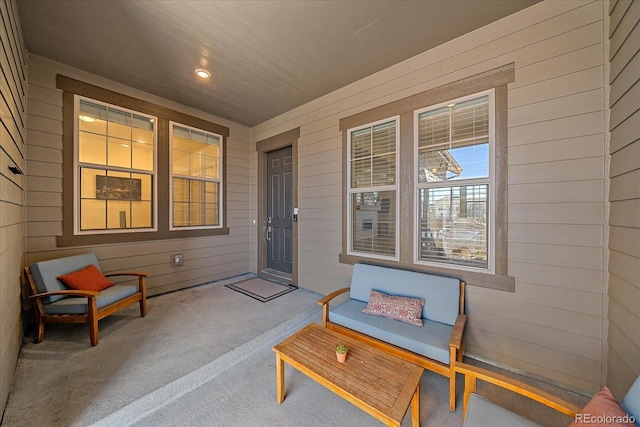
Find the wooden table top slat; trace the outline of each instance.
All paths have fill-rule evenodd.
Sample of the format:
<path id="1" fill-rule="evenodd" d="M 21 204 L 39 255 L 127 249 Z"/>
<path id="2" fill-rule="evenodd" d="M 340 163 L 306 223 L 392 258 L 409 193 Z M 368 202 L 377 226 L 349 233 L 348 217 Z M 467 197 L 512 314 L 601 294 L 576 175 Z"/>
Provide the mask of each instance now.
<path id="1" fill-rule="evenodd" d="M 339 333 L 322 327 L 316 324 L 311 324 L 274 347 L 275 351 L 287 362 L 324 385 L 328 384 L 356 399 L 362 408 L 367 407 L 369 411 L 387 416 L 400 424 L 422 376 L 423 368 Z M 346 362 L 342 364 L 337 362 L 335 355 L 336 344 L 346 344 L 349 348 Z"/>

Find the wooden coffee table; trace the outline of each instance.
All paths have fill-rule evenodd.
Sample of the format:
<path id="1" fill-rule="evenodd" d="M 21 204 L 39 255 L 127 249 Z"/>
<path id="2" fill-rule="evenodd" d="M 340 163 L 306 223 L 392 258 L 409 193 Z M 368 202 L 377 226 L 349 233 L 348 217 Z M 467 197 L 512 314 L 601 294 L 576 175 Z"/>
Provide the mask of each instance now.
<path id="1" fill-rule="evenodd" d="M 283 403 L 285 386 L 284 367 L 285 362 L 387 425 L 399 427 L 410 405 L 413 427 L 419 426 L 419 384 L 423 372 L 423 368 L 337 332 L 324 328 L 317 324 L 310 324 L 274 347 L 276 355 L 276 395 L 278 404 Z M 346 363 L 337 363 L 334 347 L 340 343 L 345 344 L 349 347 Z"/>

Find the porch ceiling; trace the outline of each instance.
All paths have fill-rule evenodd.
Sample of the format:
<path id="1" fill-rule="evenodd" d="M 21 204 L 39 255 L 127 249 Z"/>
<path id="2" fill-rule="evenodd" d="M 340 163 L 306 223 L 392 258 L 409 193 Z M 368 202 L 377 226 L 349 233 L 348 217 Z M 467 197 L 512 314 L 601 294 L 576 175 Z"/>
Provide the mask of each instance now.
<path id="1" fill-rule="evenodd" d="M 129 0 L 95 1 L 62 0 L 58 1 L 16 0 L 26 48 L 32 53 L 247 126 L 253 126 L 408 58 L 530 6 L 540 0 L 332 1 L 135 1 Z M 204 81 L 194 75 L 196 67 L 211 71 L 211 79 Z"/>

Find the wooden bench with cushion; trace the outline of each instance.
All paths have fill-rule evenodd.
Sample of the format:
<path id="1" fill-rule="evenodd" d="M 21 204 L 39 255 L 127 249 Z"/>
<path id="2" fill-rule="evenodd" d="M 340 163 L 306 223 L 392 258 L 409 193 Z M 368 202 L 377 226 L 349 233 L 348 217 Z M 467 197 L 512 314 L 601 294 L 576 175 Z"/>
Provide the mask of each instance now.
<path id="1" fill-rule="evenodd" d="M 619 404 L 607 387 L 594 395 L 583 409 L 542 390 L 519 381 L 487 370 L 463 363 L 457 362 L 455 370 L 465 376 L 465 388 L 463 402 L 463 413 L 464 427 L 504 426 L 517 427 L 533 427 L 539 425 L 532 421 L 508 410 L 482 397 L 476 393 L 478 380 L 491 384 L 524 396 L 569 416 L 575 417 L 571 427 L 579 425 L 597 425 L 640 426 L 640 376 L 636 379 Z"/>
<path id="2" fill-rule="evenodd" d="M 146 294 L 145 279 L 148 273 L 126 272 L 103 275 L 95 253 L 90 253 L 39 262 L 25 268 L 35 313 L 36 331 L 36 343 L 44 340 L 44 323 L 88 323 L 91 345 L 98 345 L 98 321 L 134 303 L 139 303 L 141 317 L 146 316 Z M 134 276 L 138 278 L 138 284 L 113 284 L 105 277 Z"/>
<path id="3" fill-rule="evenodd" d="M 449 402 L 451 411 L 455 411 L 455 374 L 454 367 L 456 360 L 462 361 L 463 343 L 463 335 L 466 319 L 464 312 L 464 282 L 458 279 L 411 271 L 365 264 L 355 264 L 353 270 L 350 287 L 338 290 L 321 299 L 318 303 L 323 306 L 323 325 L 329 328 L 361 340 L 429 370 L 449 378 L 450 388 Z M 397 301 L 401 304 L 414 304 L 416 299 L 423 300 L 423 306 L 408 309 L 416 313 L 414 319 L 420 326 L 402 321 L 361 312 L 366 307 L 371 309 L 370 299 L 373 295 L 377 303 L 380 297 L 383 305 L 390 301 Z M 330 301 L 349 291 L 349 299 L 330 309 Z"/>

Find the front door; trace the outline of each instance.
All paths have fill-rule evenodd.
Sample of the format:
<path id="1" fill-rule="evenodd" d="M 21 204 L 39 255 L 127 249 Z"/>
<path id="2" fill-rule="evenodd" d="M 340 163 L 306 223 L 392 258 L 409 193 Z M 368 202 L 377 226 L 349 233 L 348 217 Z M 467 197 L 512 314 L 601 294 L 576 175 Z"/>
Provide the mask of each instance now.
<path id="1" fill-rule="evenodd" d="M 278 150 L 267 153 L 267 225 L 266 229 L 267 251 L 267 269 L 274 274 L 282 274 L 290 277 L 293 269 L 292 254 L 293 232 L 292 234 L 293 217 L 292 194 L 292 148 L 289 146 Z"/>

